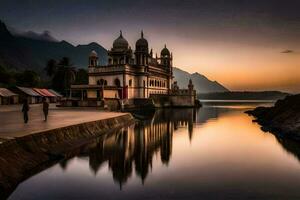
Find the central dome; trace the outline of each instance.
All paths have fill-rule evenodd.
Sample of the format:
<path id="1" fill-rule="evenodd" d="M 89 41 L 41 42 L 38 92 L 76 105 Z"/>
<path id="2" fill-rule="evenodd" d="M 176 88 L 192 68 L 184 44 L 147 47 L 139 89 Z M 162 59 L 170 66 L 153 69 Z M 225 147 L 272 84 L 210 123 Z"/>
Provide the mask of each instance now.
<path id="1" fill-rule="evenodd" d="M 123 50 L 127 50 L 129 46 L 128 42 L 124 37 L 123 39 L 122 32 L 123 31 L 120 31 L 120 35 L 113 43 L 113 48 L 116 49 Z"/>
<path id="2" fill-rule="evenodd" d="M 170 52 L 167 48 L 166 45 L 165 45 L 161 52 L 161 56 L 170 56 Z"/>
<path id="3" fill-rule="evenodd" d="M 147 51 L 148 53 L 148 41 L 144 38 L 143 34 L 143 30 L 141 33 L 141 38 L 137 40 L 136 45 L 136 50 L 139 51 Z"/>

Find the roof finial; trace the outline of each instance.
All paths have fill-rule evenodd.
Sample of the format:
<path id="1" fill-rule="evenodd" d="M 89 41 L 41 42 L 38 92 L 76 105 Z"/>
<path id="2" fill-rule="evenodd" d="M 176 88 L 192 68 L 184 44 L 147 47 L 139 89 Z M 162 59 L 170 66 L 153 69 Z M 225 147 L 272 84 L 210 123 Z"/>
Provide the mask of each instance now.
<path id="1" fill-rule="evenodd" d="M 120 37 L 124 37 L 122 35 L 122 30 L 120 30 Z"/>
<path id="2" fill-rule="evenodd" d="M 165 43 L 164 48 L 166 48 L 166 44 Z"/>
<path id="3" fill-rule="evenodd" d="M 143 30 L 141 30 L 141 38 L 143 38 L 144 37 Z"/>

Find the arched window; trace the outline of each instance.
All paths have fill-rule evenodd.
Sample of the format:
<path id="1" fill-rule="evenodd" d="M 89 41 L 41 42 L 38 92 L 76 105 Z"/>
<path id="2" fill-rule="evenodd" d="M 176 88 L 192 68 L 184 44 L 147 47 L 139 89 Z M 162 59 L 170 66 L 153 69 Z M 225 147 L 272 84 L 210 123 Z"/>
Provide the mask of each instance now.
<path id="1" fill-rule="evenodd" d="M 107 84 L 107 80 L 101 79 L 97 81 L 97 85 L 99 85 L 104 86 L 102 85 L 106 86 Z"/>
<path id="2" fill-rule="evenodd" d="M 120 81 L 117 77 L 114 82 L 117 87 L 120 87 Z"/>
<path id="3" fill-rule="evenodd" d="M 97 81 L 97 85 L 99 85 L 103 86 L 105 81 L 103 80 L 105 79 L 101 79 Z"/>
<path id="4" fill-rule="evenodd" d="M 132 86 L 132 79 L 130 79 L 129 82 L 129 86 Z"/>

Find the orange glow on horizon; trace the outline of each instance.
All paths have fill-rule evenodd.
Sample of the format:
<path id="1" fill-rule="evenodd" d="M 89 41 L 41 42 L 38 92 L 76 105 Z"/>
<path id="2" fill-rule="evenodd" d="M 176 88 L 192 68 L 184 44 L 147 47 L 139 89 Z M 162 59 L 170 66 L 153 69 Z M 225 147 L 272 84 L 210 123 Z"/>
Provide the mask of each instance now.
<path id="1" fill-rule="evenodd" d="M 211 80 L 215 80 L 222 84 L 231 90 L 280 90 L 295 93 L 300 91 L 300 53 L 295 52 L 288 54 L 281 53 L 282 48 L 247 46 L 247 45 L 223 43 L 209 44 L 205 43 L 201 45 L 184 43 L 186 44 L 180 44 L 180 47 L 174 47 L 174 66 L 175 66 L 192 73 L 197 72 L 206 76 Z M 188 46 L 190 48 L 183 48 Z"/>

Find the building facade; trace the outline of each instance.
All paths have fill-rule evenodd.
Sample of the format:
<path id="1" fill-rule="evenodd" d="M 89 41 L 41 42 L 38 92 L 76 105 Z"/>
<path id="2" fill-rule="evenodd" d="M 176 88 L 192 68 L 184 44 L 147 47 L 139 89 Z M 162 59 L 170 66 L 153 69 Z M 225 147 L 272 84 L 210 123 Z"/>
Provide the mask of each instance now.
<path id="1" fill-rule="evenodd" d="M 89 74 L 89 85 L 85 87 L 83 86 L 72 86 L 73 89 L 85 88 L 86 94 L 82 95 L 89 99 L 117 98 L 124 99 L 149 98 L 150 94 L 168 94 L 171 88 L 173 76 L 172 64 L 173 58 L 172 54 L 165 45 L 161 52 L 159 57 L 153 55 L 153 51 L 149 49 L 148 41 L 144 37 L 143 31 L 141 34 L 141 38 L 136 41 L 135 46 L 135 50 L 132 50 L 127 40 L 123 36 L 122 32 L 120 32 L 120 36 L 114 41 L 111 50 L 108 51 L 108 56 L 107 65 L 98 65 L 100 58 L 95 51 L 92 51 L 89 57 L 88 76 Z"/>

